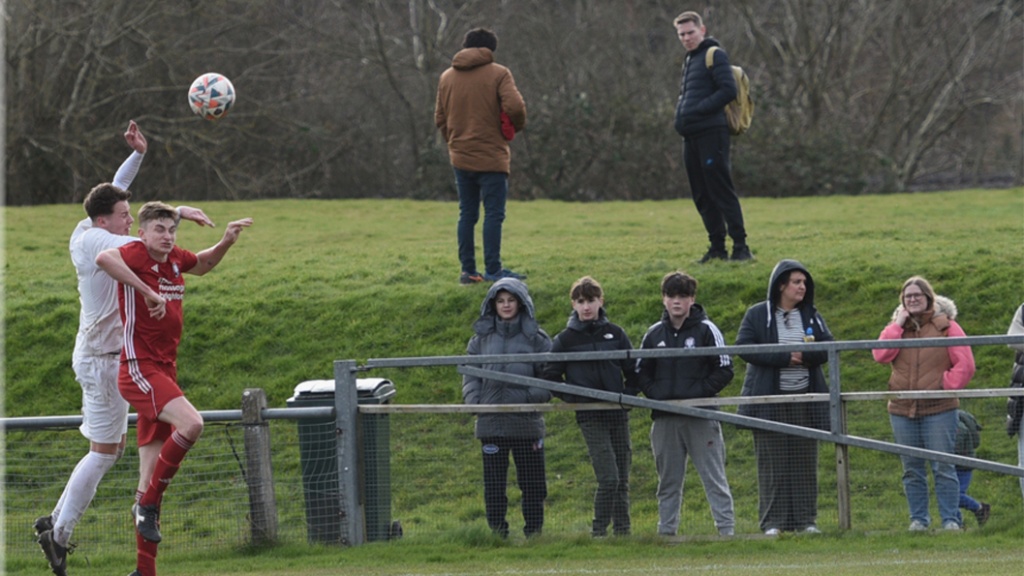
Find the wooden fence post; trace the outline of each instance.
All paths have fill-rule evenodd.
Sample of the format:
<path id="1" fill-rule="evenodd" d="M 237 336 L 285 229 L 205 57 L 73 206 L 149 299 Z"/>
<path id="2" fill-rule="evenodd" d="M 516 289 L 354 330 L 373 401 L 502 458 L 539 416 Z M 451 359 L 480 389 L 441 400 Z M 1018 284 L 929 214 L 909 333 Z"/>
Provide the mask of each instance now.
<path id="1" fill-rule="evenodd" d="M 251 529 L 251 539 L 253 544 L 273 543 L 277 540 L 278 522 L 272 470 L 269 426 L 262 416 L 262 410 L 268 406 L 265 391 L 261 389 L 250 388 L 244 391 L 242 397 L 242 423 L 244 431 L 245 456 L 246 460 L 246 478 L 249 496 L 249 521 Z"/>

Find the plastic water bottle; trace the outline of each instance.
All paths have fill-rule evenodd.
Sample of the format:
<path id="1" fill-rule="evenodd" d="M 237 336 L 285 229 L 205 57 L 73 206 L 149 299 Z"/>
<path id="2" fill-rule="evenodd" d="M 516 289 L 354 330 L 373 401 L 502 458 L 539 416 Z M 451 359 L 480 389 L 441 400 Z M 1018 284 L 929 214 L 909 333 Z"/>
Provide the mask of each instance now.
<path id="1" fill-rule="evenodd" d="M 814 342 L 815 340 L 812 327 L 809 327 L 806 329 L 806 333 L 804 337 L 804 342 Z"/>

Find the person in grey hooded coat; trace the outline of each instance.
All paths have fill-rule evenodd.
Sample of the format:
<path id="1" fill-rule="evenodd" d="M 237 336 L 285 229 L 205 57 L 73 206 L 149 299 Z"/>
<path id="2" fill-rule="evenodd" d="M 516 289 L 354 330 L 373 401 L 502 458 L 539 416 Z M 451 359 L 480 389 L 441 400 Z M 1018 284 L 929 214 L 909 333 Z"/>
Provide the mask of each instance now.
<path id="1" fill-rule="evenodd" d="M 505 538 L 510 530 L 506 518 L 508 501 L 506 493 L 509 455 L 514 459 L 518 484 L 522 492 L 522 510 L 525 523 L 524 532 L 527 537 L 541 533 L 544 519 L 544 502 L 547 496 L 543 442 L 545 430 L 543 417 L 540 412 L 479 413 L 474 433 L 482 445 L 486 517 L 491 530 Z M 467 355 L 533 354 L 551 351 L 551 339 L 539 326 L 535 318 L 535 308 L 525 283 L 517 279 L 505 278 L 492 285 L 481 305 L 480 317 L 473 324 L 474 334 L 467 345 Z M 463 380 L 463 399 L 466 404 L 514 404 L 547 403 L 552 397 L 547 390 L 467 375 Z M 543 367 L 541 363 L 501 363 L 480 365 L 483 369 L 539 378 Z"/>

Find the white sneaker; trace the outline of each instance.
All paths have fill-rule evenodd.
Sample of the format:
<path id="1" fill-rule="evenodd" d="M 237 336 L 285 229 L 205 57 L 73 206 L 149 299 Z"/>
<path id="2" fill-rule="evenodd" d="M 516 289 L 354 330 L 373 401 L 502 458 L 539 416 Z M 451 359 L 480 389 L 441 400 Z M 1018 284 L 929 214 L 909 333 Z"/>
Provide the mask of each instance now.
<path id="1" fill-rule="evenodd" d="M 731 537 L 735 535 L 734 530 L 733 528 L 721 528 L 723 529 L 719 529 L 719 535 L 725 537 Z"/>
<path id="2" fill-rule="evenodd" d="M 803 533 L 810 534 L 822 534 L 821 530 L 819 529 L 814 525 L 809 525 L 802 530 Z"/>
<path id="3" fill-rule="evenodd" d="M 781 533 L 780 529 L 776 528 L 769 528 L 771 529 L 767 529 L 764 533 L 766 536 L 770 536 L 775 537 L 780 535 Z"/>
<path id="4" fill-rule="evenodd" d="M 947 531 L 961 531 L 961 525 L 955 521 L 950 520 L 944 523 L 943 529 Z"/>
<path id="5" fill-rule="evenodd" d="M 913 520 L 909 527 L 909 531 L 914 532 L 923 532 L 928 530 L 927 526 L 919 520 Z"/>

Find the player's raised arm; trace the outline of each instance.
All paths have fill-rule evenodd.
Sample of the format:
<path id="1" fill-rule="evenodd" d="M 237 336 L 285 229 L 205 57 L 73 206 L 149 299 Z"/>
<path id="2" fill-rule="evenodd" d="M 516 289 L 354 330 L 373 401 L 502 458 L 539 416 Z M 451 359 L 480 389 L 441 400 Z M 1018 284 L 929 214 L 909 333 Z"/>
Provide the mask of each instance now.
<path id="1" fill-rule="evenodd" d="M 219 263 L 230 248 L 238 239 L 243 229 L 248 227 L 254 224 L 252 218 L 245 218 L 240 220 L 234 221 L 228 224 L 223 237 L 217 244 L 197 254 L 198 262 L 188 273 L 199 276 L 203 275 L 211 270 Z"/>
<path id="2" fill-rule="evenodd" d="M 116 172 L 112 183 L 116 186 L 124 190 L 128 190 L 137 174 L 142 162 L 144 156 L 148 149 L 148 143 L 144 135 L 137 125 L 134 121 L 130 121 L 129 126 L 124 135 L 126 143 L 133 149 L 133 153 L 123 162 Z"/>

